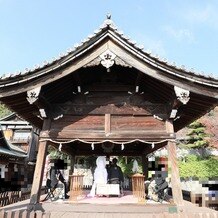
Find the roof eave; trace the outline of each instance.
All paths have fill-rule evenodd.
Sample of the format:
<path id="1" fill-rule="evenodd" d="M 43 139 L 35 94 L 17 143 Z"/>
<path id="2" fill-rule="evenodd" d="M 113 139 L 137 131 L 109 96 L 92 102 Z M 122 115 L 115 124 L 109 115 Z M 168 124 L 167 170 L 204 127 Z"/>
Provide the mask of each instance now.
<path id="1" fill-rule="evenodd" d="M 20 83 L 31 80 L 42 75 L 43 74 L 47 74 L 72 61 L 80 56 L 85 52 L 89 50 L 98 43 L 108 36 L 115 40 L 126 48 L 135 55 L 150 65 L 167 73 L 184 79 L 193 82 L 201 84 L 212 87 L 218 88 L 218 80 L 211 77 L 207 77 L 203 75 L 197 75 L 192 71 L 188 71 L 183 67 L 178 67 L 174 65 L 170 64 L 165 60 L 161 60 L 156 56 L 154 56 L 148 52 L 144 51 L 142 47 L 137 45 L 137 44 L 122 33 L 122 31 L 119 31 L 110 18 L 107 18 L 101 27 L 94 32 L 94 34 L 90 35 L 79 44 L 76 44 L 73 49 L 69 49 L 66 53 L 61 55 L 54 60 L 50 62 L 46 61 L 42 66 L 38 66 L 33 69 L 26 69 L 23 73 L 19 72 L 18 74 L 8 76 L 0 79 L 0 87 L 4 88 L 3 87 Z"/>

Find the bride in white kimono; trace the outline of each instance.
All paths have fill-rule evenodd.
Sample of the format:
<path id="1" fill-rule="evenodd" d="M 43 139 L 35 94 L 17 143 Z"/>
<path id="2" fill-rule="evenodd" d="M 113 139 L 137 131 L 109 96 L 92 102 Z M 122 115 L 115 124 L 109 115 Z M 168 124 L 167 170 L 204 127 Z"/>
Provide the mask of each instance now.
<path id="1" fill-rule="evenodd" d="M 96 190 L 97 184 L 106 184 L 107 182 L 107 176 L 108 176 L 106 168 L 106 160 L 105 156 L 99 156 L 96 160 L 96 164 L 97 166 L 94 172 L 94 180 L 90 193 L 87 195 L 90 197 L 94 197 L 96 194 Z"/>

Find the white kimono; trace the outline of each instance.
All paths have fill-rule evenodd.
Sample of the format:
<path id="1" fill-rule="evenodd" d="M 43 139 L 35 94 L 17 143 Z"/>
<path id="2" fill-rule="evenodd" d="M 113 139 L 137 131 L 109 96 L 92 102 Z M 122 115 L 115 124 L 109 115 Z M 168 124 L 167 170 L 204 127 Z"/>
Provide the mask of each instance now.
<path id="1" fill-rule="evenodd" d="M 94 172 L 94 180 L 90 193 L 89 192 L 88 196 L 93 197 L 96 195 L 96 190 L 97 184 L 106 184 L 107 182 L 107 178 L 108 174 L 107 176 L 106 163 L 106 158 L 103 156 L 99 156 L 96 160 L 96 164 L 97 166 Z"/>

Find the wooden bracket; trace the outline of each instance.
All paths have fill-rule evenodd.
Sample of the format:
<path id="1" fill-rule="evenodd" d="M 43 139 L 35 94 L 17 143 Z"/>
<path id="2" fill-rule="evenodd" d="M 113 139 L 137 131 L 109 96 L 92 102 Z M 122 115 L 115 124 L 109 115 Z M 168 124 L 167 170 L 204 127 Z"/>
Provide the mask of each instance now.
<path id="1" fill-rule="evenodd" d="M 27 98 L 26 98 L 29 103 L 31 104 L 35 103 L 38 99 L 41 89 L 41 85 L 40 87 L 37 87 L 31 90 L 27 91 Z"/>
<path id="2" fill-rule="evenodd" d="M 190 91 L 186 90 L 176 86 L 174 86 L 174 90 L 178 100 L 184 104 L 187 104 L 190 99 L 189 94 L 190 96 Z"/>
<path id="3" fill-rule="evenodd" d="M 37 87 L 34 89 L 27 91 L 27 98 L 26 98 L 29 103 L 32 104 L 36 105 L 39 109 L 40 116 L 43 118 L 47 118 L 49 115 L 50 110 L 51 112 L 52 107 L 50 103 L 45 99 L 46 98 L 41 95 L 43 94 L 40 94 L 41 89 L 41 85 L 40 87 Z"/>

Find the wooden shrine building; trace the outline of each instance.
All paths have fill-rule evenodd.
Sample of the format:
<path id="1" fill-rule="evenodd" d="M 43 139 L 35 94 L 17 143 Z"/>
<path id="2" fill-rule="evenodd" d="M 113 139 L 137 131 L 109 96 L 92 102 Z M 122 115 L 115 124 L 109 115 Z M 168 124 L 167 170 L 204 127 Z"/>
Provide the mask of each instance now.
<path id="1" fill-rule="evenodd" d="M 34 126 L 41 129 L 38 147 L 38 153 L 31 195 L 30 204 L 36 205 L 39 201 L 45 159 L 48 145 L 51 144 L 57 147 L 62 146 L 62 150 L 73 156 L 78 155 L 104 155 L 141 156 L 145 163 L 146 155 L 166 145 L 168 149 L 168 157 L 172 164 L 172 189 L 174 201 L 177 205 L 182 205 L 182 197 L 179 174 L 176 158 L 176 132 L 214 108 L 218 102 L 218 80 L 211 77 L 207 77 L 171 64 L 148 53 L 118 30 L 117 30 L 109 15 L 101 27 L 86 39 L 65 54 L 50 62 L 45 62 L 43 66 L 38 66 L 34 69 L 27 69 L 23 72 L 6 76 L 0 79 L 0 101 Z"/>

